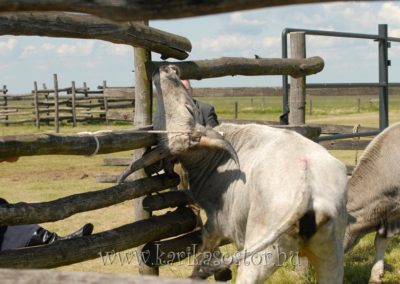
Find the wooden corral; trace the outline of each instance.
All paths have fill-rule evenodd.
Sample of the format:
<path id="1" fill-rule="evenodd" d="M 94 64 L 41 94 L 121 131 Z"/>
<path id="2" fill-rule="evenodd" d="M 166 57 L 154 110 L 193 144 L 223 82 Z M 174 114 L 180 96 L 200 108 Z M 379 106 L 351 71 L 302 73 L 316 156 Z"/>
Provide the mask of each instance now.
<path id="1" fill-rule="evenodd" d="M 83 88 L 77 88 L 73 80 L 71 87 L 48 89 L 45 86 L 39 90 L 37 82 L 34 82 L 34 88 L 31 94 L 8 94 L 4 93 L 0 94 L 2 101 L 0 105 L 0 122 L 6 125 L 30 122 L 35 122 L 37 129 L 44 123 L 54 122 L 55 128 L 59 128 L 60 122 L 63 121 L 71 122 L 73 126 L 77 126 L 77 122 L 86 122 L 116 120 L 128 120 L 133 121 L 134 93 L 133 88 L 119 88 L 105 87 L 101 90 L 90 90 L 84 82 Z M 130 109 L 123 115 L 120 113 L 123 109 Z M 54 81 L 55 86 L 58 84 L 56 75 Z M 18 119 L 9 119 L 13 116 Z"/>
<path id="2" fill-rule="evenodd" d="M 329 0 L 253 1 L 236 1 L 219 0 L 212 5 L 207 1 L 190 1 L 186 0 L 146 2 L 142 1 L 74 1 L 73 5 L 69 1 L 34 0 L 20 0 L 11 2 L 5 1 L 0 3 L 1 12 L 26 11 L 28 13 L 0 14 L 0 34 L 56 36 L 100 39 L 135 46 L 135 78 L 136 82 L 134 124 L 137 128 L 151 124 L 152 102 L 151 73 L 155 67 L 169 62 L 152 62 L 149 51 L 159 52 L 164 60 L 169 57 L 180 59 L 186 58 L 191 49 L 190 40 L 147 27 L 146 23 L 115 23 L 105 19 L 125 21 L 154 18 L 173 18 L 279 5 L 318 2 L 329 2 Z M 144 245 L 151 251 L 156 243 L 168 250 L 177 252 L 189 244 L 199 244 L 199 231 L 193 231 L 197 225 L 197 217 L 189 207 L 184 206 L 191 201 L 187 194 L 168 193 L 168 202 L 152 197 L 143 198 L 147 194 L 177 185 L 178 179 L 161 176 L 144 178 L 144 171 L 135 174 L 136 181 L 131 181 L 99 191 L 69 196 L 53 201 L 33 204 L 21 203 L 0 206 L 0 224 L 21 224 L 60 220 L 76 213 L 105 207 L 136 197 L 135 216 L 136 222 L 108 231 L 89 236 L 56 242 L 51 245 L 6 251 L 0 254 L 0 267 L 25 268 L 52 268 L 95 258 L 103 251 L 119 251 Z M 140 158 L 145 148 L 156 144 L 156 136 L 148 128 L 140 130 L 69 135 L 46 134 L 0 137 L 0 159 L 18 156 L 61 154 L 89 155 L 135 149 L 134 159 Z M 323 61 L 320 57 L 291 59 L 259 59 L 227 58 L 173 63 L 182 68 L 182 78 L 197 79 L 236 75 L 290 75 L 304 81 L 304 76 L 320 72 L 323 68 Z M 110 109 L 111 96 L 106 96 L 96 103 L 88 102 L 89 90 L 85 85 L 81 88 L 59 88 L 55 75 L 54 89 L 38 89 L 36 83 L 34 92 L 28 95 L 34 99 L 35 119 L 39 128 L 43 113 L 51 121 L 53 112 L 57 133 L 59 120 L 67 117 L 75 123 L 79 117 L 77 110 L 91 106 L 104 107 L 102 115 Z M 3 280 L 12 279 L 13 283 L 24 283 L 28 276 L 30 283 L 36 278 L 49 280 L 63 278 L 66 282 L 84 278 L 70 274 L 31 271 L 15 273 L 4 269 L 0 274 Z M 176 211 L 154 217 L 150 211 L 170 206 L 180 206 Z M 158 274 L 157 268 L 148 270 L 141 264 L 141 274 Z M 302 126 L 297 129 L 304 135 L 309 135 L 309 127 Z M 61 92 L 70 92 L 73 98 L 62 100 Z M 111 278 L 96 275 L 97 283 Z M 7 117 L 10 109 L 6 106 L 0 115 Z M 152 283 L 153 279 L 140 278 L 140 283 Z M 78 12 L 74 14 L 55 14 L 54 11 Z M 157 279 L 157 283 L 175 283 L 161 280 Z M 129 279 L 116 277 L 115 282 Z M 320 131 L 313 131 L 313 137 L 318 136 Z M 51 13 L 31 12 L 32 11 L 52 11 Z M 89 114 L 83 110 L 83 119 Z M 4 87 L 1 96 L 6 97 Z M 183 283 L 198 283 L 192 280 Z M 166 238 L 172 238 L 167 241 L 159 241 Z M 107 92 L 106 83 L 102 87 Z M 91 15 L 101 16 L 104 20 Z"/>

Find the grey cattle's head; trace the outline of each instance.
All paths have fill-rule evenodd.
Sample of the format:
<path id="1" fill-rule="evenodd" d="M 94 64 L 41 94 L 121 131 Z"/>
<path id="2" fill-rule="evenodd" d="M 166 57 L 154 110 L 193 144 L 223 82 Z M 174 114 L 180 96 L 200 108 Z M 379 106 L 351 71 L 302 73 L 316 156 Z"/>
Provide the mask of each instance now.
<path id="1" fill-rule="evenodd" d="M 214 148 L 227 151 L 238 164 L 238 159 L 235 151 L 231 145 L 217 132 L 200 124 L 200 111 L 192 98 L 188 93 L 186 89 L 181 82 L 180 76 L 181 72 L 178 66 L 174 65 L 163 65 L 156 70 L 153 76 L 153 81 L 157 89 L 157 107 L 162 104 L 164 115 L 156 116 L 154 123 L 157 125 L 161 125 L 158 120 L 163 121 L 165 118 L 165 129 L 168 133 L 161 139 L 161 143 L 174 155 L 182 155 L 187 153 L 188 151 L 197 147 Z"/>
<path id="2" fill-rule="evenodd" d="M 208 153 L 204 149 L 215 149 L 228 152 L 237 165 L 239 165 L 238 158 L 236 152 L 230 143 L 224 139 L 222 135 L 210 128 L 207 128 L 199 124 L 200 118 L 200 111 L 187 91 L 181 82 L 180 77 L 180 69 L 175 65 L 162 65 L 156 69 L 153 75 L 153 82 L 157 90 L 157 110 L 154 119 L 153 125 L 155 130 L 164 130 L 167 132 L 159 135 L 159 139 L 160 145 L 154 150 L 145 155 L 142 159 L 133 162 L 119 178 L 118 183 L 120 183 L 130 174 L 138 169 L 149 165 L 169 156 L 201 158 L 201 155 L 205 155 Z"/>

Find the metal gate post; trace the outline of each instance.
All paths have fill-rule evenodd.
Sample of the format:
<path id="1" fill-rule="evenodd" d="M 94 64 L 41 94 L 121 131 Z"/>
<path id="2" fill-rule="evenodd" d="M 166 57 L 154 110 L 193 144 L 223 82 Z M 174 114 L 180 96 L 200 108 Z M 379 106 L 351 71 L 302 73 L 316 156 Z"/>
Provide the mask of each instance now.
<path id="1" fill-rule="evenodd" d="M 282 78 L 282 92 L 283 90 L 282 98 L 283 108 L 282 106 L 283 114 L 283 115 L 288 113 L 289 111 L 289 102 L 288 104 L 289 98 L 289 92 L 288 75 L 283 75 Z M 287 47 L 288 49 L 287 36 L 288 31 L 285 28 L 282 32 L 282 36 L 281 40 L 282 46 L 282 58 L 288 58 L 288 54 Z"/>
<path id="2" fill-rule="evenodd" d="M 388 39 L 387 24 L 380 24 L 378 27 L 379 34 L 382 38 L 379 41 L 379 83 L 385 84 L 380 88 L 379 101 L 379 126 L 381 131 L 385 129 L 389 125 L 388 112 L 388 96 L 389 92 L 388 83 L 388 68 L 389 64 L 388 57 L 388 46 L 389 44 Z"/>

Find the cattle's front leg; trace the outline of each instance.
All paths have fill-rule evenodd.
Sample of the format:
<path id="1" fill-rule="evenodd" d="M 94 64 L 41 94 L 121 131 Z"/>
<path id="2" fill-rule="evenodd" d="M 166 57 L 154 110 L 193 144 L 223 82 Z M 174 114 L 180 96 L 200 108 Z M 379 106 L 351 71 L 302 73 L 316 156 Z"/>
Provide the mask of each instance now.
<path id="1" fill-rule="evenodd" d="M 205 279 L 212 275 L 214 272 L 208 269 L 212 265 L 213 261 L 219 261 L 216 254 L 219 250 L 218 247 L 220 243 L 221 239 L 210 232 L 206 225 L 202 230 L 202 244 L 199 250 L 199 254 L 196 258 L 194 267 L 192 273 L 191 278 L 196 278 Z"/>
<path id="2" fill-rule="evenodd" d="M 375 238 L 375 255 L 372 269 L 371 270 L 371 275 L 369 281 L 369 283 L 382 283 L 381 277 L 382 279 L 384 272 L 384 256 L 389 240 L 389 239 L 382 236 L 377 232 Z"/>

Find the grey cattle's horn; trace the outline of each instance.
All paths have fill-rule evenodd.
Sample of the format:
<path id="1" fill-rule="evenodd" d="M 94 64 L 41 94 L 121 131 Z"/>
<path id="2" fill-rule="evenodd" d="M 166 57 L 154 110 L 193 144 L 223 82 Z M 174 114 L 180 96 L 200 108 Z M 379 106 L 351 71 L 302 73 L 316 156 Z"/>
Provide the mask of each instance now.
<path id="1" fill-rule="evenodd" d="M 229 142 L 222 138 L 213 138 L 206 136 L 201 136 L 200 139 L 199 143 L 197 145 L 205 147 L 220 149 L 221 149 L 229 153 L 232 158 L 235 162 L 238 167 L 240 167 L 239 160 L 236 152 L 232 145 Z"/>
<path id="2" fill-rule="evenodd" d="M 117 179 L 117 184 L 121 184 L 128 176 L 139 169 L 149 166 L 165 158 L 169 155 L 168 151 L 160 147 L 156 147 L 156 148 L 152 150 L 139 159 L 135 161 L 132 161 L 132 162 Z"/>

